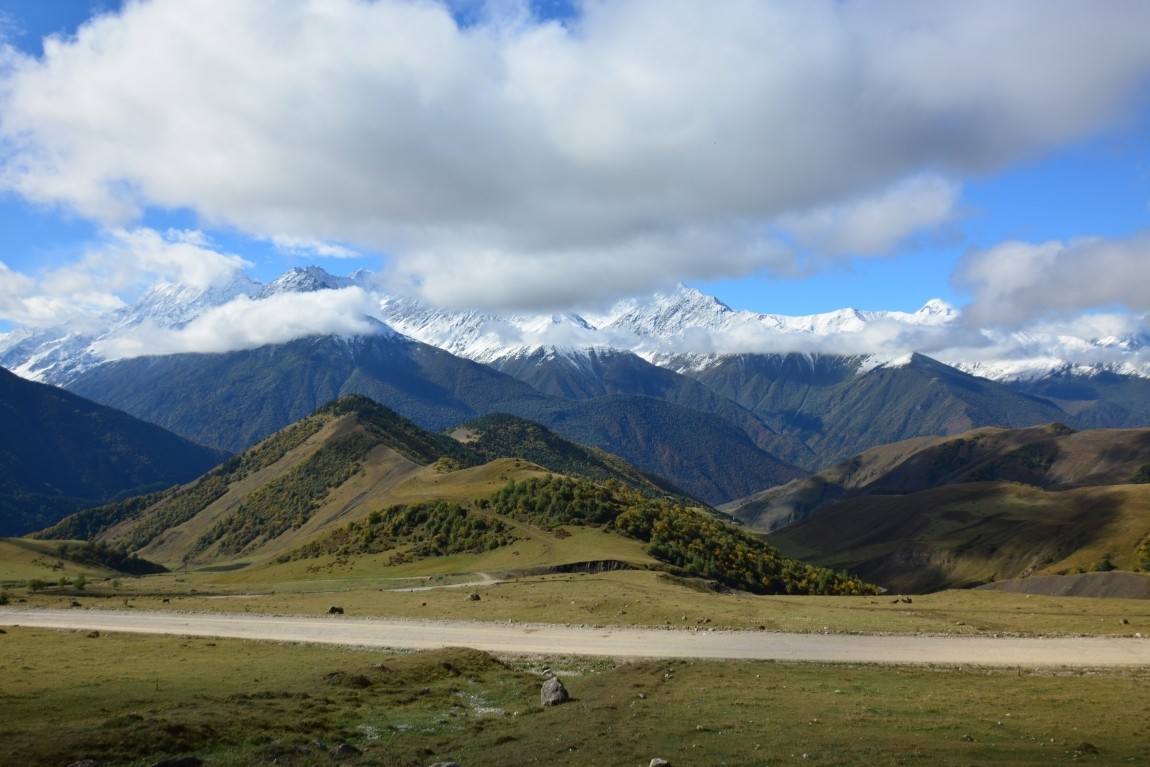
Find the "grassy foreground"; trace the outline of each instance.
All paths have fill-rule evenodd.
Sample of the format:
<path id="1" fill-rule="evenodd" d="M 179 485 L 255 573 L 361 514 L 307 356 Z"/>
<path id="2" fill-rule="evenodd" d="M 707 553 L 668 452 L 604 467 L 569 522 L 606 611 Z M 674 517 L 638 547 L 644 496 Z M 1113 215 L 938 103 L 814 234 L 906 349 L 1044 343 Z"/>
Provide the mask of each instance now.
<path id="1" fill-rule="evenodd" d="M 573 659 L 502 659 L 463 648 L 399 655 L 352 649 L 214 639 L 59 632 L 17 627 L 0 636 L 0 718 L 4 723 L 2 764 L 66 765 L 87 757 L 109 766 L 141 767 L 188 753 L 220 767 L 263 764 L 420 766 L 451 759 L 462 765 L 645 765 L 656 756 L 676 764 L 954 765 L 1143 764 L 1150 760 L 1150 670 L 1058 673 L 972 669 L 695 661 L 619 663 Z M 574 701 L 543 709 L 538 698 L 545 665 L 563 679 Z M 344 743 L 363 753 L 334 760 L 330 752 Z"/>

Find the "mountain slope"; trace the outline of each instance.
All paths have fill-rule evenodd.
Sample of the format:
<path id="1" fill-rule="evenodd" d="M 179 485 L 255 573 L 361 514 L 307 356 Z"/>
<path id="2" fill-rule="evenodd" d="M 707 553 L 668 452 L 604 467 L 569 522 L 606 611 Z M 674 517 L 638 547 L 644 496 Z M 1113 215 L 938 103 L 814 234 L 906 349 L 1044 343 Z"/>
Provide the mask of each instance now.
<path id="1" fill-rule="evenodd" d="M 441 430 L 486 413 L 545 398 L 527 385 L 483 366 L 389 332 L 352 338 L 317 337 L 243 351 L 214 354 L 185 354 L 122 360 L 83 373 L 68 387 L 72 391 L 126 410 L 192 438 L 232 450 L 243 449 L 283 427 L 310 414 L 328 402 L 346 394 L 361 394 L 381 402 L 427 429 Z"/>
<path id="2" fill-rule="evenodd" d="M 872 449 L 843 464 L 726 510 L 742 520 L 760 527 L 787 525 L 771 536 L 784 551 L 830 566 L 847 567 L 869 578 L 904 591 L 969 585 L 1038 573 L 1048 574 L 1114 567 L 1139 568 L 1148 557 L 1138 551 L 1150 541 L 1150 430 L 1093 430 L 1076 432 L 1058 424 L 1018 430 L 981 429 L 948 439 L 920 439 Z"/>
<path id="3" fill-rule="evenodd" d="M 77 509 L 191 480 L 227 457 L 224 452 L 202 447 L 153 425 L 52 386 L 27 381 L 0 368 L 0 508 L 0 535 L 20 535 L 53 523 Z"/>
<path id="4" fill-rule="evenodd" d="M 522 382 L 488 367 L 388 331 L 378 335 L 344 339 L 324 337 L 223 354 L 190 354 L 123 360 L 82 372 L 69 389 L 150 420 L 190 438 L 238 451 L 345 394 L 361 394 L 384 404 L 427 429 L 439 431 L 493 412 L 506 412 L 535 420 L 574 441 L 611 451 L 711 504 L 742 497 L 766 485 L 788 480 L 799 474 L 754 445 L 746 435 L 719 417 L 644 397 L 621 395 L 574 403 L 545 395 Z"/>
<path id="5" fill-rule="evenodd" d="M 403 566 L 415 559 L 433 559 L 450 568 L 461 557 L 481 558 L 494 550 L 515 547 L 514 553 L 556 550 L 561 540 L 577 536 L 584 542 L 566 552 L 584 557 L 583 565 L 605 559 L 603 551 L 627 557 L 622 566 L 657 567 L 672 573 L 710 579 L 727 586 L 762 593 L 875 593 L 869 584 L 784 557 L 770 545 L 700 509 L 686 508 L 658 495 L 650 484 L 633 490 L 623 481 L 599 483 L 580 476 L 565 476 L 516 458 L 501 456 L 484 463 L 508 433 L 530 433 L 546 445 L 542 451 L 575 466 L 590 459 L 599 471 L 635 482 L 642 476 L 616 460 L 579 451 L 538 429 L 497 419 L 464 431 L 465 442 L 428 432 L 365 397 L 343 398 L 272 436 L 189 485 L 173 491 L 81 513 L 39 534 L 49 539 L 88 537 L 119 550 L 137 551 L 149 561 L 227 569 L 294 567 L 301 561 L 308 570 L 347 566 L 351 560 L 372 559 L 376 570 Z M 549 553 L 550 567 L 581 563 L 556 561 Z"/>
<path id="6" fill-rule="evenodd" d="M 1067 414 L 1049 401 L 1016 392 L 1005 385 L 972 376 L 919 354 L 913 355 L 902 363 L 867 369 L 865 358 L 788 355 L 744 355 L 720 358 L 700 369 L 685 368 L 681 371 L 746 408 L 776 433 L 799 441 L 807 450 L 800 452 L 775 451 L 782 458 L 809 469 L 818 469 L 873 446 L 925 435 L 956 434 L 984 424 L 1017 427 L 1067 419 Z"/>
<path id="7" fill-rule="evenodd" d="M 615 480 L 636 489 L 653 494 L 673 496 L 688 501 L 681 490 L 657 475 L 641 471 L 618 456 L 597 448 L 589 448 L 565 438 L 535 422 L 507 414 L 497 413 L 481 417 L 452 431 L 452 435 L 487 462 L 502 457 L 520 457 L 556 472 L 588 478 L 597 481 Z"/>

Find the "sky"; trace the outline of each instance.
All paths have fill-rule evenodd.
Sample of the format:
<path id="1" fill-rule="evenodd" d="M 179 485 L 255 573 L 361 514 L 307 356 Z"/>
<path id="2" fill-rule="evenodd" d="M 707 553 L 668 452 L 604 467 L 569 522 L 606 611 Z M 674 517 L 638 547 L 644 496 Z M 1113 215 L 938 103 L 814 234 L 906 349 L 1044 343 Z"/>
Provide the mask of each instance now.
<path id="1" fill-rule="evenodd" d="M 738 309 L 800 316 L 843 308 L 913 311 L 935 297 L 956 306 L 968 321 L 1007 332 L 1060 322 L 1146 328 L 1150 305 L 1150 4 L 1139 0 L 805 0 L 801 3 L 744 0 L 0 0 L 0 331 L 74 323 L 129 302 L 157 280 L 208 287 L 240 268 L 266 282 L 293 266 L 317 264 L 336 274 L 372 269 L 384 290 L 458 308 L 558 311 L 597 307 L 685 283 Z"/>

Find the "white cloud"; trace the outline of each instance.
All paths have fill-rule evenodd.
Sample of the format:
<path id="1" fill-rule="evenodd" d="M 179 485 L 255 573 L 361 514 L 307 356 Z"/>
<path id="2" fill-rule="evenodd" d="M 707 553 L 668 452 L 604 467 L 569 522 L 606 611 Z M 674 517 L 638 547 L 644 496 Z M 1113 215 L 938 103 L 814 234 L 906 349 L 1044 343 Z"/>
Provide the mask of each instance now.
<path id="1" fill-rule="evenodd" d="M 104 234 L 101 240 L 88 247 L 77 261 L 32 275 L 15 272 L 0 263 L 0 320 L 7 320 L 34 327 L 80 324 L 126 304 L 122 297 L 136 293 L 156 281 L 171 281 L 199 291 L 221 283 L 249 264 L 238 256 L 217 252 L 201 232 L 196 231 L 170 230 L 163 234 L 146 228 L 112 230 Z"/>
<path id="2" fill-rule="evenodd" d="M 221 306 L 211 308 L 181 328 L 165 328 L 150 324 L 128 328 L 94 343 L 93 350 L 107 359 L 116 359 L 192 352 L 201 353 L 224 352 L 256 348 L 270 344 L 285 343 L 299 338 L 325 335 L 352 336 L 387 332 L 385 327 L 369 315 L 378 308 L 378 301 L 360 288 L 279 294 L 256 301 L 243 296 Z"/>
<path id="3" fill-rule="evenodd" d="M 570 27 L 528 19 L 521 3 L 492 4 L 462 29 L 442 4 L 404 0 L 293 0 L 150 0 L 92 20 L 73 39 L 48 41 L 42 60 L 9 55 L 0 80 L 0 184 L 36 202 L 58 203 L 109 225 L 124 226 L 148 206 L 193 210 L 206 226 L 223 225 L 278 242 L 323 243 L 391 256 L 397 273 L 424 286 L 427 297 L 480 305 L 495 285 L 502 305 L 535 306 L 546 300 L 576 303 L 598 297 L 606 285 L 617 293 L 651 290 L 676 280 L 801 271 L 801 265 L 769 235 L 772 223 L 787 215 L 795 235 L 832 260 L 852 251 L 887 251 L 904 235 L 949 220 L 960 180 L 1114 126 L 1126 119 L 1150 72 L 1150 3 L 975 0 L 922 3 L 906 0 L 706 3 L 692 0 L 589 0 Z M 721 247 L 698 248 L 699 231 Z M 915 205 L 898 209 L 917 190 Z"/>
<path id="4" fill-rule="evenodd" d="M 849 200 L 840 204 L 821 207 L 781 217 L 777 222 L 778 227 L 793 238 L 803 248 L 825 257 L 887 255 L 908 238 L 920 232 L 933 230 L 953 220 L 961 189 L 956 183 L 932 174 L 926 174 L 904 180 L 889 188 Z"/>
<path id="5" fill-rule="evenodd" d="M 955 285 L 971 293 L 972 300 L 963 313 L 972 323 L 1023 326 L 1038 318 L 1053 316 L 1069 317 L 1092 309 L 1120 307 L 1137 312 L 1150 312 L 1150 229 L 1124 239 L 1088 238 L 1066 242 L 1053 241 L 1037 244 L 1016 241 L 1004 243 L 993 248 L 968 254 L 960 264 L 955 276 Z"/>
<path id="6" fill-rule="evenodd" d="M 307 238 L 273 235 L 270 240 L 278 250 L 295 256 L 330 258 L 355 258 L 362 255 L 356 251 L 338 244 L 325 242 Z"/>

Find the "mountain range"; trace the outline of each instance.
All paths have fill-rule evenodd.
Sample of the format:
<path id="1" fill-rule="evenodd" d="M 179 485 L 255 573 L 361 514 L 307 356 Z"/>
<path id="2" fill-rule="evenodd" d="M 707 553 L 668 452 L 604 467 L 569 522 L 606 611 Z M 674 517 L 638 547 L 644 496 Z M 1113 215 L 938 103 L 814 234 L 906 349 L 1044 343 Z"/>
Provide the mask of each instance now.
<path id="1" fill-rule="evenodd" d="M 218 449 L 236 453 L 346 394 L 363 394 L 430 430 L 444 430 L 489 413 L 508 413 L 540 423 L 569 439 L 612 452 L 709 504 L 727 503 L 828 467 L 877 445 L 928 435 L 949 436 L 987 425 L 1014 428 L 1059 421 L 1076 429 L 1150 425 L 1150 363 L 1142 362 L 1149 338 L 1144 331 L 1119 338 L 1026 337 L 1009 357 L 942 361 L 904 348 L 917 340 L 932 349 L 963 320 L 957 310 L 934 300 L 915 313 L 843 310 L 804 318 L 736 311 L 690 287 L 620 303 L 601 313 L 507 314 L 441 308 L 380 292 L 371 272 L 337 277 L 317 267 L 294 268 L 266 286 L 238 272 L 228 281 L 203 289 L 157 284 L 132 304 L 87 323 L 85 327 L 11 331 L 0 338 L 0 364 L 23 376 L 53 384 Z M 897 336 L 904 341 L 897 354 L 859 351 L 873 337 Z M 994 333 L 969 329 L 966 333 L 990 345 Z M 1074 358 L 1059 355 L 1069 349 L 1089 351 Z"/>

